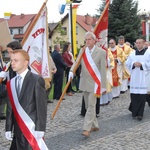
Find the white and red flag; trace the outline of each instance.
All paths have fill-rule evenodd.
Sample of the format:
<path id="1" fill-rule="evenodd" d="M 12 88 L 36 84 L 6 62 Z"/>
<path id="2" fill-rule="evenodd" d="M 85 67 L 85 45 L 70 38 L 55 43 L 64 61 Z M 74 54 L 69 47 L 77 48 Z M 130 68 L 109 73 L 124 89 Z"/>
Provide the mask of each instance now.
<path id="1" fill-rule="evenodd" d="M 50 74 L 49 59 L 48 42 L 48 29 L 47 14 L 47 10 L 46 3 L 44 3 L 39 12 L 34 19 L 27 30 L 23 40 L 22 39 L 22 43 L 23 49 L 27 51 L 30 57 L 30 62 L 31 72 L 41 75 L 44 78 L 50 78 Z"/>
<path id="2" fill-rule="evenodd" d="M 96 45 L 99 47 L 103 48 L 102 49 L 107 51 L 108 47 L 108 10 L 110 2 L 110 0 L 106 0 L 106 5 L 102 13 L 102 14 L 99 19 L 94 29 L 93 33 L 96 35 L 97 41 Z"/>

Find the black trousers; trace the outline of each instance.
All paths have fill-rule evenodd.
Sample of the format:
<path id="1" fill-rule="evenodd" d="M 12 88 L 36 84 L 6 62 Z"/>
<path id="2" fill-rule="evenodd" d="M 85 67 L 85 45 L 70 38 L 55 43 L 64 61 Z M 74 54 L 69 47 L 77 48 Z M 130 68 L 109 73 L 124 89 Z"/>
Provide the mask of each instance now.
<path id="1" fill-rule="evenodd" d="M 79 88 L 80 76 L 75 76 L 75 83 L 76 89 L 78 92 Z"/>
<path id="2" fill-rule="evenodd" d="M 59 100 L 60 97 L 62 93 L 63 79 L 63 75 L 60 75 L 54 74 L 53 83 L 54 81 L 54 92 L 53 99 L 55 99 Z"/>
<path id="3" fill-rule="evenodd" d="M 131 93 L 130 95 L 131 99 L 131 102 L 129 107 L 129 111 L 133 112 L 132 113 L 132 117 L 140 116 L 143 117 L 144 110 L 145 106 L 146 98 L 147 94 L 135 94 Z"/>
<path id="4" fill-rule="evenodd" d="M 81 111 L 81 115 L 84 116 L 85 116 L 86 112 L 85 104 L 84 97 L 83 95 L 82 100 Z M 99 114 L 100 112 L 100 98 L 97 98 L 96 109 L 96 114 Z"/>
<path id="5" fill-rule="evenodd" d="M 69 66 L 66 70 L 66 84 L 68 82 L 68 78 L 70 69 Z M 72 87 L 71 83 L 70 83 L 66 92 L 67 93 L 71 92 L 72 91 Z"/>
<path id="6" fill-rule="evenodd" d="M 150 94 L 147 94 L 146 101 L 148 104 L 150 108 Z"/>
<path id="7" fill-rule="evenodd" d="M 32 149 L 28 142 L 24 136 L 20 136 L 22 137 L 13 137 L 13 139 L 9 150 L 32 150 Z"/>

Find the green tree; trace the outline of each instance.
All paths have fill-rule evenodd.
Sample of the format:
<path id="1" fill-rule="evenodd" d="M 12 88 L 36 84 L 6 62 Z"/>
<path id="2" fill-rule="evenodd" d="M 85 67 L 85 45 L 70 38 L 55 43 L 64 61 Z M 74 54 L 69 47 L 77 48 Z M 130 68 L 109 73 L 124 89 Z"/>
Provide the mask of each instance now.
<path id="1" fill-rule="evenodd" d="M 62 27 L 61 21 L 60 23 L 59 21 L 57 28 L 56 27 L 55 32 L 59 33 L 59 37 L 55 37 L 57 38 L 53 40 L 53 43 L 57 44 L 55 43 L 60 43 L 61 49 L 63 46 L 65 42 L 64 39 L 65 35 L 66 37 L 66 32 Z"/>
<path id="2" fill-rule="evenodd" d="M 128 41 L 132 43 L 139 37 L 141 36 L 141 30 L 140 32 L 141 26 L 141 22 L 140 18 L 137 13 L 138 13 L 138 2 L 137 2 L 133 0 L 113 0 L 109 7 L 109 15 L 108 32 L 108 38 L 114 38 L 116 41 L 118 36 L 122 35 L 125 37 L 126 41 Z M 101 14 L 106 4 L 106 0 L 102 0 L 102 4 L 101 6 L 97 11 Z"/>
<path id="3" fill-rule="evenodd" d="M 102 13 L 106 4 L 106 0 L 101 0 L 99 6 L 100 6 L 97 10 L 98 13 L 100 13 L 95 16 L 99 17 L 100 17 L 100 16 Z"/>

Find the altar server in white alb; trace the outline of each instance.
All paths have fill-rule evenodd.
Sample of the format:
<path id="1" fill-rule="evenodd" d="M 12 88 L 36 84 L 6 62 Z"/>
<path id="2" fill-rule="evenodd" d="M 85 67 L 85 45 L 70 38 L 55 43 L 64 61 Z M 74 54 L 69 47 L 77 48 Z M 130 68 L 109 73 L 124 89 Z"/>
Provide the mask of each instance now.
<path id="1" fill-rule="evenodd" d="M 149 108 L 150 106 L 150 70 L 148 70 L 147 79 L 147 83 L 148 87 L 147 92 L 146 103 L 147 101 Z M 148 52 L 150 53 L 150 46 L 147 48 L 145 47 Z M 150 58 L 149 57 L 149 59 L 150 59 Z"/>
<path id="2" fill-rule="evenodd" d="M 146 79 L 147 79 L 148 71 L 150 68 L 150 54 L 148 50 L 147 52 L 145 48 L 144 47 L 144 43 L 143 39 L 137 39 L 136 42 L 137 50 L 131 53 L 128 58 L 126 62 L 127 67 L 130 69 L 130 75 L 131 73 L 130 82 L 130 90 L 131 102 L 129 108 L 129 109 L 132 113 L 132 117 L 134 118 L 138 118 L 138 120 L 142 120 L 144 111 L 145 104 L 147 93 L 147 89 L 148 87 Z"/>

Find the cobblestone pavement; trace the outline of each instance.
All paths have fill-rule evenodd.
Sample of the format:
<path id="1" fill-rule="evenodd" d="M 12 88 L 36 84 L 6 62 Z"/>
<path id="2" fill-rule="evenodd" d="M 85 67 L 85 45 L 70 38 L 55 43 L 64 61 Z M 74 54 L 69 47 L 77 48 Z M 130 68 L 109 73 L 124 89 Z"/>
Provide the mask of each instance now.
<path id="1" fill-rule="evenodd" d="M 129 92 L 124 93 L 126 94 L 121 94 L 118 99 L 113 99 L 109 105 L 100 107 L 100 116 L 98 119 L 100 127 L 100 131 L 96 132 L 92 132 L 89 138 L 86 138 L 81 135 L 82 131 L 83 122 L 84 118 L 80 116 L 82 93 L 75 93 L 73 97 L 66 96 L 66 100 L 63 100 L 58 111 L 55 116 L 53 120 L 51 120 L 51 115 L 57 103 L 57 100 L 52 103 L 48 104 L 48 110 L 47 127 L 45 136 L 45 140 L 49 150 L 149 150 L 150 148 L 150 109 L 147 104 L 145 108 L 144 117 L 142 121 L 132 119 L 131 114 L 128 110 L 128 108 L 130 101 Z M 1 129 L 0 134 L 0 150 L 9 150 L 10 142 L 5 139 L 4 135 L 4 131 L 5 121 L 1 121 L 0 124 Z"/>

